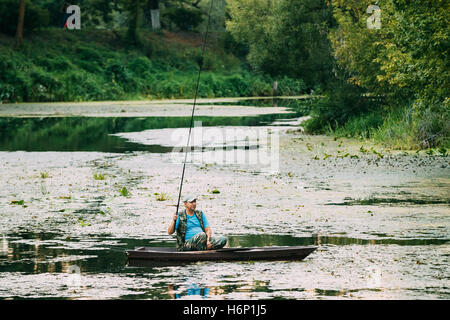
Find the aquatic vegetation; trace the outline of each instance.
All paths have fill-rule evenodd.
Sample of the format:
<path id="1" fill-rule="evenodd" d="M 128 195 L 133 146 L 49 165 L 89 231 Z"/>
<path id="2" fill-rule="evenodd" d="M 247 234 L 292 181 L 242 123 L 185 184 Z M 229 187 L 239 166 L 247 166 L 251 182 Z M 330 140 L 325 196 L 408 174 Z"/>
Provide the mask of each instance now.
<path id="1" fill-rule="evenodd" d="M 24 200 L 12 200 L 10 203 L 10 204 L 19 205 L 24 205 Z"/>
<path id="2" fill-rule="evenodd" d="M 119 192 L 121 195 L 122 196 L 126 197 L 130 196 L 130 194 L 126 187 L 124 187 L 120 189 Z"/>
<path id="3" fill-rule="evenodd" d="M 44 179 L 49 178 L 49 172 L 40 172 L 40 178 Z"/>
<path id="4" fill-rule="evenodd" d="M 448 150 L 444 147 L 441 147 L 437 148 L 430 148 L 424 152 L 428 155 L 431 156 L 438 153 L 442 156 L 446 156 L 448 152 Z"/>
<path id="5" fill-rule="evenodd" d="M 375 154 L 380 158 L 384 158 L 384 155 L 377 151 L 376 151 L 372 146 L 370 150 L 373 151 L 371 152 Z"/>
<path id="6" fill-rule="evenodd" d="M 102 210 L 100 210 L 97 212 L 96 213 L 101 215 L 104 216 L 108 214 L 111 214 L 111 208 L 109 208 L 105 209 L 104 211 Z"/>
<path id="7" fill-rule="evenodd" d="M 91 223 L 89 222 L 84 221 L 81 217 L 77 219 L 79 220 L 78 221 L 79 225 L 83 227 L 87 226 L 91 226 Z"/>
<path id="8" fill-rule="evenodd" d="M 216 189 L 214 189 L 210 191 L 212 192 L 210 193 L 215 194 L 220 194 L 220 191 Z"/>
<path id="9" fill-rule="evenodd" d="M 440 147 L 438 150 L 438 151 L 442 156 L 446 156 L 447 155 L 447 151 L 449 151 L 444 147 Z"/>
<path id="10" fill-rule="evenodd" d="M 156 193 L 156 200 L 159 201 L 165 201 L 171 199 L 171 197 L 166 193 Z"/>
<path id="11" fill-rule="evenodd" d="M 323 160 L 325 160 L 329 157 L 332 156 L 332 155 L 325 153 L 324 154 Z"/>
<path id="12" fill-rule="evenodd" d="M 364 148 L 362 145 L 359 150 L 360 150 L 361 153 L 369 153 L 369 150 Z"/>
<path id="13" fill-rule="evenodd" d="M 105 180 L 105 174 L 98 173 L 94 173 L 93 178 L 96 180 Z"/>
<path id="14" fill-rule="evenodd" d="M 338 158 L 345 158 L 351 155 L 347 152 L 348 153 L 344 153 L 346 154 L 335 156 Z"/>

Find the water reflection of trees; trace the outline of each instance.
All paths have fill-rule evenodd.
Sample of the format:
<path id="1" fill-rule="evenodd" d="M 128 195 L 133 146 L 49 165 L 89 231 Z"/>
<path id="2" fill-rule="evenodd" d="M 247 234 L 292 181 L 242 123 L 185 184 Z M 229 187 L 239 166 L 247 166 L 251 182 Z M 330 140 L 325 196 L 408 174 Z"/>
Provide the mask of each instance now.
<path id="1" fill-rule="evenodd" d="M 122 132 L 137 132 L 152 129 L 189 127 L 190 117 L 158 117 L 136 118 L 125 117 L 119 118 L 73 117 L 65 118 L 0 118 L 0 150 L 11 151 L 17 150 L 32 151 L 85 151 L 118 152 L 133 150 L 145 150 L 145 146 L 128 142 L 111 134 Z M 270 114 L 252 117 L 196 117 L 196 121 L 202 121 L 202 126 L 253 126 L 274 121 L 280 118 L 285 118 L 295 115 L 279 114 Z"/>
<path id="2" fill-rule="evenodd" d="M 230 247 L 250 247 L 255 246 L 259 247 L 264 246 L 294 246 L 325 245 L 381 245 L 385 244 L 408 245 L 438 245 L 448 243 L 449 241 L 445 239 L 395 239 L 387 237 L 387 235 L 378 234 L 378 238 L 372 239 L 356 238 L 341 236 L 332 236 L 317 234 L 315 234 L 309 237 L 295 237 L 288 235 L 277 235 L 258 234 L 254 235 L 228 236 L 228 242 Z"/>

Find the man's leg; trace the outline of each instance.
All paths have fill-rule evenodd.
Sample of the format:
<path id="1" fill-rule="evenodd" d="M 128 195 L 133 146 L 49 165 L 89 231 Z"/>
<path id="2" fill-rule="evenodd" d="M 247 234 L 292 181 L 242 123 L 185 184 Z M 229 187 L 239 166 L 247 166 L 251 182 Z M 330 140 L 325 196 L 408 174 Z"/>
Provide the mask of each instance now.
<path id="1" fill-rule="evenodd" d="M 223 248 L 226 244 L 227 242 L 227 238 L 223 236 L 216 237 L 212 236 L 210 241 L 211 245 L 211 250 L 215 250 Z"/>
<path id="2" fill-rule="evenodd" d="M 206 250 L 207 235 L 203 232 L 200 232 L 185 242 L 183 247 L 183 251 L 199 251 Z"/>

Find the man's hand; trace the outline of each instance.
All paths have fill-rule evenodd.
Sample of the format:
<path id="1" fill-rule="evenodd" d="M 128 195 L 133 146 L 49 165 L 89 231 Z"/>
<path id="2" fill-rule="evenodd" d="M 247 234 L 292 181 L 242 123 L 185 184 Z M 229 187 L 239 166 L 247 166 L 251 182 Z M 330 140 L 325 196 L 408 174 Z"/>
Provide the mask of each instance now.
<path id="1" fill-rule="evenodd" d="M 168 229 L 168 234 L 170 235 L 175 231 L 175 227 L 177 219 L 177 213 L 175 213 L 172 220 L 171 221 L 171 222 Z"/>
<path id="2" fill-rule="evenodd" d="M 210 238 L 207 238 L 207 240 L 206 249 L 209 250 L 211 249 L 212 245 L 210 241 Z"/>

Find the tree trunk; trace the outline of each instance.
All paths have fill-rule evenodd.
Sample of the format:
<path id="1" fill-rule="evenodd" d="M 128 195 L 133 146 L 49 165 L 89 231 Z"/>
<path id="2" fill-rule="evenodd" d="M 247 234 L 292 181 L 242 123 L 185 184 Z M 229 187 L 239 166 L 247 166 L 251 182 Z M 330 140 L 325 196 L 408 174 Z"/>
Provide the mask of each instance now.
<path id="1" fill-rule="evenodd" d="M 160 17 L 159 0 L 151 0 L 149 1 L 151 17 L 152 28 L 153 30 L 157 30 L 161 29 Z"/>
<path id="2" fill-rule="evenodd" d="M 16 46 L 18 47 L 22 44 L 23 38 L 24 19 L 25 5 L 25 0 L 20 0 L 19 4 L 19 8 L 18 21 L 16 35 Z"/>
<path id="3" fill-rule="evenodd" d="M 135 45 L 139 44 L 140 40 L 139 38 L 138 31 L 139 24 L 141 12 L 141 0 L 132 0 L 131 2 L 130 0 L 129 15 L 128 27 L 127 36 L 128 40 L 134 45 Z"/>

